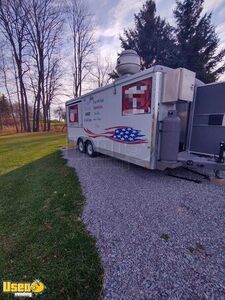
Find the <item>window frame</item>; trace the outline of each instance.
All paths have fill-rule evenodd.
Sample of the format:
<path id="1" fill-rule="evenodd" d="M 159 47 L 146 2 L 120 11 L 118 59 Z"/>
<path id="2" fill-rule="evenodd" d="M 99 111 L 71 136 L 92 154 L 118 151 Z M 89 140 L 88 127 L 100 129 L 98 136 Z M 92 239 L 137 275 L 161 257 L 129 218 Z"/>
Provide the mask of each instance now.
<path id="1" fill-rule="evenodd" d="M 79 108 L 78 104 L 73 104 L 68 107 L 69 109 L 68 113 L 69 115 L 69 123 L 72 124 L 79 124 Z M 74 116 L 75 121 L 72 121 L 71 118 L 71 110 L 74 110 L 77 109 L 77 114 L 74 113 L 75 116 L 76 114 L 76 119 Z"/>

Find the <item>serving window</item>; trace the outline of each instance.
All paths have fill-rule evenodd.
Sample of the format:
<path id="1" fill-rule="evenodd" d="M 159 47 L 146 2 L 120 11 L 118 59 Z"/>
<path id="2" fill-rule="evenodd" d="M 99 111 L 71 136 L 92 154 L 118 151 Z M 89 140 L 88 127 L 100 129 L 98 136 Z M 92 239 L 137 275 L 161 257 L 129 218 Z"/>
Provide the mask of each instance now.
<path id="1" fill-rule="evenodd" d="M 152 78 L 147 78 L 149 79 L 142 80 L 122 87 L 122 115 L 130 115 L 139 114 L 150 113 L 151 111 L 151 106 L 152 84 Z"/>
<path id="2" fill-rule="evenodd" d="M 72 123 L 77 123 L 79 122 L 78 111 L 78 106 L 76 103 L 75 105 L 69 106 L 69 122 Z"/>

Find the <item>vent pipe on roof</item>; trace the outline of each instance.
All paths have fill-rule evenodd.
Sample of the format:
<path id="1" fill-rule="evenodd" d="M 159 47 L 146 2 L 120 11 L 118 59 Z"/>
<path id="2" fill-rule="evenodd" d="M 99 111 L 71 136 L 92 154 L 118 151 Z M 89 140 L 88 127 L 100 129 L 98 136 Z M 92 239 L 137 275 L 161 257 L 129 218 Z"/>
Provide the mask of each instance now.
<path id="1" fill-rule="evenodd" d="M 117 63 L 116 70 L 119 76 L 131 75 L 136 73 L 140 71 L 141 68 L 140 63 L 140 58 L 136 51 L 132 50 L 124 50 L 120 55 L 117 60 Z"/>

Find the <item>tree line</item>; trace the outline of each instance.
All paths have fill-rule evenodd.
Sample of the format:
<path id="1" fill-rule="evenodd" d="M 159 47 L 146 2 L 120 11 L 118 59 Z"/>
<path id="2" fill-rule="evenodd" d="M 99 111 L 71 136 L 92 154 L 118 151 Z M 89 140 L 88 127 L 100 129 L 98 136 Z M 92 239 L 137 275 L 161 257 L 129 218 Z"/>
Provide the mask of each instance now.
<path id="1" fill-rule="evenodd" d="M 87 2 L 83 0 L 0 0 L 0 87 L 4 94 L 0 98 L 0 131 L 4 124 L 13 124 L 17 131 L 49 131 L 51 126 L 52 112 L 55 112 L 60 121 L 66 117 L 61 106 L 54 110 L 58 98 L 65 98 L 65 91 L 68 81 L 72 82 L 68 96 L 79 97 L 87 88 L 91 89 L 103 86 L 110 82 L 110 76 L 115 77 L 115 70 L 113 73 L 113 65 L 108 58 L 102 58 L 101 54 L 97 53 L 98 44 L 94 36 L 95 30 L 93 16 L 89 9 Z M 225 70 L 225 49 L 220 50 L 220 42 L 212 22 L 212 13 L 203 13 L 204 0 L 177 0 L 174 12 L 175 27 L 156 14 L 156 3 L 152 0 L 147 0 L 141 9 L 134 17 L 134 27 L 126 29 L 120 37 L 121 49 L 135 49 L 141 58 L 142 68 L 148 68 L 158 63 L 173 68 L 184 67 L 197 73 L 197 77 L 207 83 L 215 81 Z M 69 65 L 65 63 L 65 58 L 69 57 Z"/>

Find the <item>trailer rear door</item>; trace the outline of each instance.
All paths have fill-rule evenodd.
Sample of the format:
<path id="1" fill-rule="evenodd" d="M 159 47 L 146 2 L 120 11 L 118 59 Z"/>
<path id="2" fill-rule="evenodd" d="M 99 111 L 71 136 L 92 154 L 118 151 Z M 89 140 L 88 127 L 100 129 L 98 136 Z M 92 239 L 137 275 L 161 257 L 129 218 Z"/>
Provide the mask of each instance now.
<path id="1" fill-rule="evenodd" d="M 225 82 L 221 83 L 213 84 L 202 86 L 197 88 L 194 113 L 193 124 L 191 138 L 190 148 L 191 152 L 206 154 L 218 155 L 219 151 L 219 144 L 221 141 L 225 141 Z"/>

